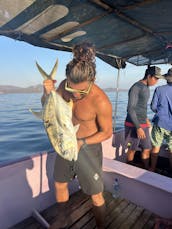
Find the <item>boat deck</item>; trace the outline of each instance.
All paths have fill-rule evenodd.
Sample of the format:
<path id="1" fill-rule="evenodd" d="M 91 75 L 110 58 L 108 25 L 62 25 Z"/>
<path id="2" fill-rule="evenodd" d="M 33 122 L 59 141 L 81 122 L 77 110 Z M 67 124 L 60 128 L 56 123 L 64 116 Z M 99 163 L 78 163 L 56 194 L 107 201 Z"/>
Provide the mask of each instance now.
<path id="1" fill-rule="evenodd" d="M 112 198 L 112 195 L 108 192 L 104 192 L 104 196 L 106 201 L 107 206 L 106 223 L 106 229 L 112 229 L 116 228 L 127 229 L 131 228 L 134 229 L 140 229 L 144 228 L 145 229 L 154 228 L 156 216 L 152 213 L 126 200 L 121 198 L 117 199 Z M 70 211 L 69 224 L 69 229 L 92 229 L 96 228 L 95 221 L 94 217 L 93 217 L 91 201 L 88 196 L 82 193 L 82 191 L 78 191 L 77 193 L 72 194 L 68 203 Z M 30 217 L 20 223 L 10 228 L 11 229 L 42 229 L 44 228 L 34 217 Z M 41 212 L 41 214 L 46 221 L 50 224 L 57 220 L 58 220 L 58 211 L 57 204 L 52 205 L 52 206 Z"/>
<path id="2" fill-rule="evenodd" d="M 169 159 L 165 157 L 158 156 L 157 167 L 156 165 L 155 173 L 168 177 L 172 178 L 172 170 L 169 163 Z M 136 151 L 136 153 L 134 159 L 132 163 L 129 163 L 132 165 L 140 168 L 144 168 L 143 163 L 141 157 L 141 153 L 140 151 Z"/>

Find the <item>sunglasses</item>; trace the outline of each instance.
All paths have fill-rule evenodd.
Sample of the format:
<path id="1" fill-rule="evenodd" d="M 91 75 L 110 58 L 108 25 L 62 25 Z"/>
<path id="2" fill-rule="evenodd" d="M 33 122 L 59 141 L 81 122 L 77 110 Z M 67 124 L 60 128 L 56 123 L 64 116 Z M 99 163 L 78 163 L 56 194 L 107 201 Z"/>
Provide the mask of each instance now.
<path id="1" fill-rule="evenodd" d="M 72 93 L 80 93 L 81 95 L 85 95 L 89 94 L 90 91 L 93 83 L 91 82 L 89 83 L 88 88 L 84 90 L 74 89 L 70 87 L 69 88 L 68 82 L 66 79 L 65 86 L 65 90 Z"/>

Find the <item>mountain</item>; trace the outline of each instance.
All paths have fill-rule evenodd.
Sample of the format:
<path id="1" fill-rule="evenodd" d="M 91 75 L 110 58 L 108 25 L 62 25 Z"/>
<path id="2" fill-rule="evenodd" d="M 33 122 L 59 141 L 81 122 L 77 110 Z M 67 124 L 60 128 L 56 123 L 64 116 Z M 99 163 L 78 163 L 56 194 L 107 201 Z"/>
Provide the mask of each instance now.
<path id="1" fill-rule="evenodd" d="M 43 86 L 40 84 L 38 84 L 38 85 L 26 87 L 26 88 L 14 86 L 8 85 L 0 85 L 0 94 L 18 93 L 42 93 L 43 89 Z M 117 90 L 114 88 L 104 88 L 103 90 L 106 92 L 113 92 Z M 119 91 L 126 91 L 129 89 L 119 89 Z"/>
<path id="2" fill-rule="evenodd" d="M 104 88 L 103 90 L 106 92 L 116 92 L 118 90 L 115 88 Z M 118 89 L 120 91 L 128 91 L 128 89 L 120 89 L 122 88 Z"/>
<path id="3" fill-rule="evenodd" d="M 0 94 L 13 93 L 42 93 L 43 88 L 41 84 L 38 84 L 38 85 L 26 87 L 26 88 L 14 86 L 8 85 L 0 85 Z"/>

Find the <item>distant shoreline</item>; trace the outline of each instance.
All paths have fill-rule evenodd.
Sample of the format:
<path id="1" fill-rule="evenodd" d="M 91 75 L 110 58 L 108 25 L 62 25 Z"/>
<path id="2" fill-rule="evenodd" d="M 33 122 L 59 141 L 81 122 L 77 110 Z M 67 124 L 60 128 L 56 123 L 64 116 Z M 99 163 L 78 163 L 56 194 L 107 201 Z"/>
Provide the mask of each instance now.
<path id="1" fill-rule="evenodd" d="M 6 94 L 21 93 L 42 93 L 43 89 L 42 90 L 42 86 L 43 85 L 39 84 L 38 85 L 26 87 L 26 88 L 19 87 L 10 85 L 0 85 L 0 94 Z"/>
<path id="2" fill-rule="evenodd" d="M 27 88 L 18 87 L 10 85 L 0 85 L 0 94 L 5 94 L 22 93 L 42 93 L 43 91 L 42 86 L 43 85 L 39 84 L 38 85 L 26 87 Z M 108 92 L 113 92 L 117 90 L 114 88 L 103 88 L 102 87 L 103 91 Z M 128 91 L 128 89 L 117 89 L 120 91 Z"/>

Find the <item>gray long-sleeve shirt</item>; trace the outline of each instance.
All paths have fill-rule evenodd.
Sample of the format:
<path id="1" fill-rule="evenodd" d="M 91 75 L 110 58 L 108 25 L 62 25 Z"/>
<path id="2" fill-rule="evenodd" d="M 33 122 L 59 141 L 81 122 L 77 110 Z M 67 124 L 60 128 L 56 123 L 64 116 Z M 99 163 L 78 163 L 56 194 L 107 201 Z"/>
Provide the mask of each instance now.
<path id="1" fill-rule="evenodd" d="M 126 121 L 129 122 L 133 123 L 136 128 L 140 128 L 140 124 L 142 124 L 146 123 L 147 115 L 147 105 L 150 94 L 150 91 L 148 86 L 144 84 L 140 81 L 137 81 L 130 89 L 128 95 L 128 99 L 127 114 Z"/>

